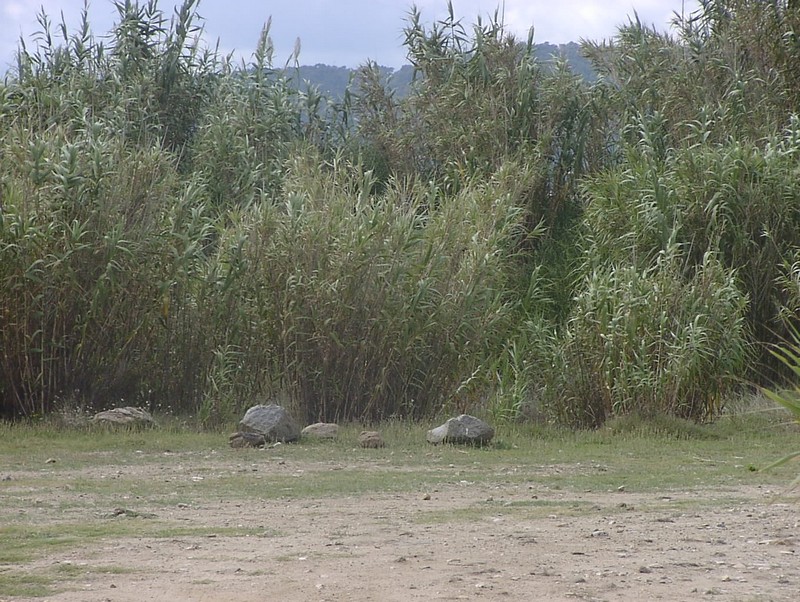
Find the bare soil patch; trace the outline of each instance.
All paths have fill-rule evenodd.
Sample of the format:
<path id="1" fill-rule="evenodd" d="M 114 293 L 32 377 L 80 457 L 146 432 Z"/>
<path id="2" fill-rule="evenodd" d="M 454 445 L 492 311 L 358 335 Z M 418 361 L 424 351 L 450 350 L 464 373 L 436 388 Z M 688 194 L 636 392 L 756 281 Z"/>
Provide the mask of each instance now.
<path id="1" fill-rule="evenodd" d="M 17 568 L 26 571 L 49 571 L 66 567 L 65 578 L 54 585 L 60 592 L 43 599 L 55 602 L 121 602 L 164 601 L 229 602 L 261 600 L 304 601 L 531 600 L 756 600 L 795 601 L 800 591 L 797 497 L 778 497 L 764 486 L 717 487 L 689 492 L 569 491 L 546 487 L 532 478 L 530 482 L 491 484 L 460 479 L 425 491 L 279 499 L 181 494 L 175 503 L 154 503 L 132 491 L 116 499 L 116 516 L 105 497 L 93 497 L 68 484 L 76 480 L 116 478 L 106 467 L 61 471 L 62 486 L 24 511 L 26 520 L 42 524 L 73 520 L 128 521 L 145 526 L 148 521 L 212 529 L 201 536 L 103 538 L 50 553 Z M 202 479 L 185 456 L 165 479 L 165 465 L 125 466 L 120 472 L 141 480 L 193 480 L 202 492 Z M 345 468 L 335 462 L 293 461 L 289 464 L 271 461 L 261 471 L 289 472 L 301 479 L 313 479 L 316 473 Z M 219 473 L 247 470 L 233 455 L 214 460 Z M 381 469 L 365 462 L 364 471 Z M 22 471 L 10 477 L 25 480 Z M 232 527 L 242 534 L 229 536 Z"/>

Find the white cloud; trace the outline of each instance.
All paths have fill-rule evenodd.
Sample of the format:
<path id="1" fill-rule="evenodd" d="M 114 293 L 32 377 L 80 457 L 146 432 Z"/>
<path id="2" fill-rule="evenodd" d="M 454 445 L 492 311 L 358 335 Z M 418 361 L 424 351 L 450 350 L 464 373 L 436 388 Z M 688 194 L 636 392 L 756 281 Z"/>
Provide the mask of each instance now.
<path id="1" fill-rule="evenodd" d="M 22 3 L 16 2 L 2 2 L 2 11 L 5 16 L 10 19 L 15 20 L 19 19 L 23 15 L 25 14 L 25 7 Z"/>
<path id="2" fill-rule="evenodd" d="M 519 0 L 508 0 L 506 4 L 506 22 L 515 33 L 526 32 L 532 23 L 535 31 L 535 40 L 539 42 L 564 43 L 581 39 L 605 39 L 614 36 L 619 25 L 624 25 L 636 10 L 643 22 L 654 25 L 659 29 L 668 30 L 675 10 L 680 12 L 682 0 L 623 1 L 615 0 L 607 0 L 603 3 L 573 0 L 563 0 L 559 2 L 526 2 Z"/>

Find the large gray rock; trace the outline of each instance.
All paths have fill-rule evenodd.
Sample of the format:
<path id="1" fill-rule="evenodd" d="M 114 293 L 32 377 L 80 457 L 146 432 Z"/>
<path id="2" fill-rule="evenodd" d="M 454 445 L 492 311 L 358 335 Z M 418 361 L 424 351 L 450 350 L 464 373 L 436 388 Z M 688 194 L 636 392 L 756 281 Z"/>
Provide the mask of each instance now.
<path id="1" fill-rule="evenodd" d="M 319 439 L 335 439 L 338 435 L 339 426 L 334 423 L 321 423 L 321 422 L 306 426 L 301 432 L 301 435 Z"/>
<path id="2" fill-rule="evenodd" d="M 440 426 L 428 431 L 427 436 L 427 441 L 433 444 L 447 443 L 454 444 L 482 444 L 487 443 L 494 437 L 494 429 L 484 421 L 469 415 L 464 414 L 450 419 Z"/>
<path id="3" fill-rule="evenodd" d="M 239 424 L 240 431 L 247 433 L 256 433 L 264 436 L 266 441 L 292 442 L 298 440 L 300 436 L 300 428 L 288 412 L 282 406 L 274 405 L 259 405 L 249 408 Z"/>
<path id="4" fill-rule="evenodd" d="M 94 415 L 91 421 L 91 423 L 109 426 L 121 426 L 131 428 L 139 428 L 152 427 L 156 426 L 155 421 L 148 411 L 135 407 L 120 407 L 100 412 Z"/>

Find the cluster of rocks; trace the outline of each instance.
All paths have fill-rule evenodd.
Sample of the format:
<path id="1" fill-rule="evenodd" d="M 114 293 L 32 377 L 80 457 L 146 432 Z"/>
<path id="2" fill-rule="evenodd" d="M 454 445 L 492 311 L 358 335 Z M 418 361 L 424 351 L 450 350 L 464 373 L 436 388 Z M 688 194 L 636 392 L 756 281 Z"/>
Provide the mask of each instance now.
<path id="1" fill-rule="evenodd" d="M 318 439 L 337 439 L 339 432 L 338 424 L 320 422 L 309 425 L 302 429 L 287 410 L 279 405 L 270 405 L 257 405 L 249 408 L 239 423 L 239 430 L 229 436 L 229 443 L 233 448 L 254 447 L 262 447 L 270 444 L 296 442 L 302 437 Z M 484 421 L 470 415 L 464 414 L 448 420 L 441 425 L 427 432 L 427 441 L 432 444 L 452 444 L 483 445 L 489 443 L 494 436 L 494 429 Z M 146 410 L 134 407 L 120 407 L 97 413 L 90 421 L 95 424 L 118 427 L 139 428 L 156 426 L 156 422 Z M 364 431 L 359 434 L 358 443 L 362 448 L 376 449 L 386 447 L 386 443 L 378 431 Z"/>
<path id="2" fill-rule="evenodd" d="M 239 425 L 239 430 L 228 437 L 231 447 L 261 447 L 271 443 L 284 443 L 297 441 L 302 437 L 321 439 L 337 439 L 339 428 L 337 424 L 319 422 L 309 425 L 301 430 L 288 411 L 281 406 L 274 405 L 256 405 L 247 410 Z M 494 436 L 494 429 L 487 423 L 471 415 L 462 414 L 427 432 L 427 441 L 433 444 L 460 444 L 483 445 L 489 443 Z M 362 448 L 376 449 L 385 447 L 386 443 L 378 431 L 362 431 L 357 441 Z"/>
<path id="3" fill-rule="evenodd" d="M 238 431 L 230 435 L 229 442 L 232 447 L 259 447 L 272 443 L 285 443 L 297 441 L 302 437 L 313 439 L 334 439 L 338 437 L 339 428 L 338 424 L 320 422 L 309 425 L 301 429 L 288 411 L 279 405 L 257 405 L 249 408 L 240 422 Z M 376 448 L 386 446 L 379 434 L 375 432 L 364 432 L 358 440 L 362 447 Z"/>

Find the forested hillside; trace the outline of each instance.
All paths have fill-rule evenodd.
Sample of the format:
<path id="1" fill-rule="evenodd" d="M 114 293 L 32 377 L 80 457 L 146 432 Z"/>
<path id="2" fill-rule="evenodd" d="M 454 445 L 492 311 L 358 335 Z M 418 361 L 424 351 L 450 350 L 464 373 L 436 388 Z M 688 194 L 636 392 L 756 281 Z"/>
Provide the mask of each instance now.
<path id="1" fill-rule="evenodd" d="M 414 83 L 403 95 L 390 88 L 380 67 L 365 63 L 340 99 L 301 88 L 273 61 L 268 29 L 251 64 L 238 67 L 199 43 L 193 0 L 170 23 L 152 3 L 118 2 L 119 22 L 109 37 L 94 33 L 89 22 L 70 32 L 44 22 L 38 46 L 20 46 L 16 68 L 0 86 L 0 411 L 6 417 L 42 416 L 66 404 L 98 408 L 120 403 L 198 415 L 207 426 L 229 418 L 255 402 L 278 398 L 308 421 L 419 418 L 447 410 L 487 413 L 497 419 L 529 414 L 575 426 L 598 426 L 610 417 L 636 412 L 710 420 L 748 383 L 778 383 L 785 375 L 769 348 L 797 329 L 800 291 L 800 7 L 792 1 L 707 0 L 670 36 L 620 15 L 620 32 L 611 42 L 581 47 L 598 79 L 577 76 L 565 63 L 545 64 L 536 54 L 534 41 L 511 39 L 496 22 L 469 28 L 456 21 L 430 25 L 415 11 L 404 26 Z"/>
<path id="2" fill-rule="evenodd" d="M 321 64 L 303 65 L 281 69 L 279 73 L 301 90 L 315 89 L 329 100 L 340 102 L 344 99 L 347 91 L 352 86 L 357 70 L 344 67 Z M 590 63 L 582 54 L 579 44 L 573 43 L 556 45 L 542 42 L 533 46 L 533 55 L 544 68 L 555 69 L 558 61 L 564 61 L 574 73 L 583 77 L 588 82 L 595 82 L 597 75 Z M 409 64 L 397 69 L 381 66 L 377 67 L 385 79 L 385 85 L 399 100 L 409 95 L 412 83 L 415 79 L 415 69 Z"/>

